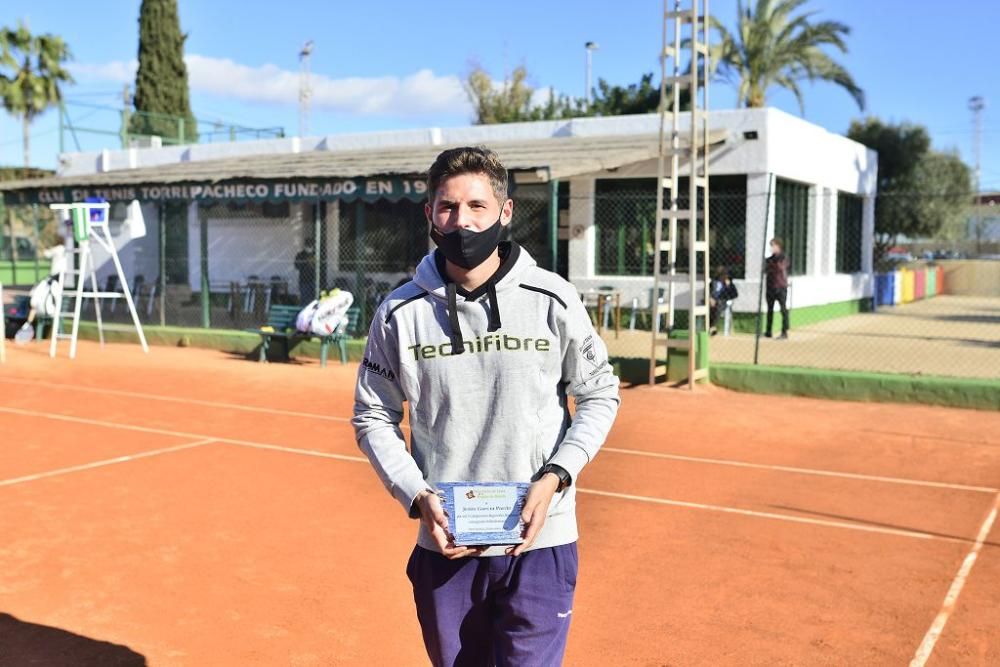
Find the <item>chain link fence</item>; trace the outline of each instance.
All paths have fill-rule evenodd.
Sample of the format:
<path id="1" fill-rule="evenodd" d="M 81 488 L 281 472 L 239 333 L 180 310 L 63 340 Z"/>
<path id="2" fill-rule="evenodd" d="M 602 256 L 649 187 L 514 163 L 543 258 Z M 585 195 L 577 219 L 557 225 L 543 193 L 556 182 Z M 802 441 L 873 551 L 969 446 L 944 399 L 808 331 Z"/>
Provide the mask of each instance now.
<path id="1" fill-rule="evenodd" d="M 271 305 L 306 305 L 324 291 L 339 289 L 351 292 L 359 317 L 350 335 L 365 336 L 374 311 L 392 290 L 409 280 L 431 247 L 423 203 L 406 199 L 359 201 L 228 203 L 142 203 L 146 235 L 133 239 L 127 223 L 127 204 L 111 204 L 109 227 L 140 319 L 144 325 L 240 330 L 265 325 Z M 68 229 L 46 205 L 8 206 L 4 213 L 4 241 L 0 243 L 0 279 L 6 286 L 18 286 L 23 300 L 31 286 L 48 277 L 50 264 L 43 254 L 45 249 L 64 244 Z M 521 186 L 509 237 L 522 244 L 545 269 L 552 265 L 549 209 L 551 202 L 549 186 Z M 121 289 L 111 255 L 92 242 L 98 288 L 109 292 Z M 102 298 L 100 305 L 103 322 L 128 324 L 132 320 L 124 301 Z M 97 320 L 92 301 L 85 301 L 84 320 Z M 16 262 L 8 254 L 16 247 Z"/>
<path id="2" fill-rule="evenodd" d="M 709 279 L 709 323 L 699 318 L 696 330 L 708 332 L 709 363 L 730 363 L 996 379 L 1000 374 L 1000 260 L 991 254 L 992 242 L 979 239 L 979 253 L 970 253 L 963 212 L 952 213 L 935 240 L 910 241 L 904 237 L 888 238 L 865 232 L 865 200 L 857 195 L 776 179 L 772 193 L 747 195 L 739 179 L 712 178 L 710 200 Z M 660 338 L 688 336 L 688 221 L 680 222 L 675 270 L 681 282 L 662 281 L 654 296 L 655 182 L 638 179 L 611 179 L 596 184 L 594 205 L 595 279 L 581 292 L 614 357 L 645 364 L 651 355 L 654 298 L 660 311 L 656 328 Z M 767 277 L 772 238 L 782 241 L 787 281 Z M 704 306 L 705 265 L 696 266 L 696 303 Z M 665 273 L 670 265 L 665 249 L 660 254 Z M 937 195 L 910 194 L 912 200 L 941 197 Z M 686 196 L 676 203 L 681 210 L 687 207 Z M 686 370 L 686 355 L 675 360 Z M 659 348 L 661 358 L 676 355 Z M 667 312 L 672 293 L 673 315 Z"/>
<path id="3" fill-rule="evenodd" d="M 854 195 L 777 179 L 770 194 L 748 193 L 746 177 L 715 176 L 711 180 L 709 262 L 695 267 L 698 304 L 708 279 L 710 322 L 698 321 L 697 330 L 708 330 L 710 362 L 987 378 L 1000 378 L 1000 260 L 1000 242 L 987 238 L 970 241 L 960 219 L 933 240 L 886 239 L 864 231 L 874 204 Z M 431 249 L 423 202 L 400 200 L 198 204 L 143 202 L 147 235 L 132 239 L 125 224 L 126 205 L 112 204 L 110 225 L 141 320 L 146 325 L 238 330 L 264 325 L 271 304 L 303 305 L 322 291 L 338 288 L 352 292 L 359 317 L 351 336 L 365 336 L 373 311 Z M 654 179 L 597 179 L 591 192 L 570 190 L 569 184 L 521 184 L 514 189 L 515 211 L 510 233 L 542 266 L 570 277 L 614 357 L 641 366 L 650 360 L 654 328 L 660 338 L 687 336 L 689 300 L 686 279 L 654 289 L 656 203 Z M 0 246 L 0 281 L 26 289 L 48 275 L 48 262 L 40 251 L 62 242 L 61 225 L 44 205 L 6 207 Z M 782 239 L 788 268 L 787 287 L 768 289 L 766 270 L 770 239 Z M 115 291 L 117 278 L 108 257 L 97 251 L 99 287 Z M 129 323 L 124 302 L 101 300 L 103 321 Z M 683 277 L 688 271 L 688 236 L 679 233 L 674 271 Z M 668 254 L 661 250 L 661 266 L 668 268 Z M 84 317 L 95 318 L 92 305 Z M 666 304 L 673 303 L 672 322 Z"/>

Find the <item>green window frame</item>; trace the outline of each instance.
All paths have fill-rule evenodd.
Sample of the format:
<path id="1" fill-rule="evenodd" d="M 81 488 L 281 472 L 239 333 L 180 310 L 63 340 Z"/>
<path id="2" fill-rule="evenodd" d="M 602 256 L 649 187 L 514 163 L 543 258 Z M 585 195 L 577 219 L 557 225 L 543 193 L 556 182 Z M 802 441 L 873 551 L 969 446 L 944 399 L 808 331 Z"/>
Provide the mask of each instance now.
<path id="1" fill-rule="evenodd" d="M 837 273 L 853 273 L 862 271 L 862 234 L 863 198 L 849 193 L 839 192 L 837 202 L 837 224 L 836 269 Z"/>
<path id="2" fill-rule="evenodd" d="M 805 275 L 807 267 L 808 229 L 810 194 L 809 185 L 785 179 L 777 178 L 775 188 L 775 236 L 783 241 L 785 254 L 790 260 L 790 275 Z"/>
<path id="3" fill-rule="evenodd" d="M 634 178 L 630 179 L 597 179 L 595 186 L 594 219 L 597 234 L 596 243 L 596 273 L 600 275 L 633 276 L 651 275 L 653 267 L 653 252 L 656 199 L 656 178 Z"/>

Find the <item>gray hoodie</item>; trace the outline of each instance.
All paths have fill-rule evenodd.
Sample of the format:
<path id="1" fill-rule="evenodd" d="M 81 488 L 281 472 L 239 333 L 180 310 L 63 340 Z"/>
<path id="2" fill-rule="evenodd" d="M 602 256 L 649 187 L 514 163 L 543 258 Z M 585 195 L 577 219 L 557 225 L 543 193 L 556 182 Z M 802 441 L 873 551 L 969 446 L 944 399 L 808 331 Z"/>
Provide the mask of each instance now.
<path id="1" fill-rule="evenodd" d="M 512 242 L 500 245 L 503 264 L 489 282 L 469 294 L 445 278 L 443 257 L 433 251 L 421 261 L 413 281 L 394 290 L 375 313 L 357 383 L 354 424 L 360 449 L 367 455 L 385 487 L 416 518 L 415 496 L 443 481 L 532 481 L 546 462 L 559 465 L 570 473 L 574 484 L 554 496 L 543 528 L 532 548 L 552 547 L 576 541 L 575 484 L 583 467 L 596 455 L 613 423 L 619 404 L 618 381 L 609 365 L 606 347 L 596 333 L 574 287 L 557 275 L 539 268 L 528 253 Z M 410 445 L 408 452 L 401 427 L 404 400 L 409 403 Z M 417 544 L 436 551 L 437 546 L 422 524 Z M 575 398 L 575 414 L 570 414 L 566 396 Z M 491 547 L 484 555 L 501 555 L 503 547 Z"/>

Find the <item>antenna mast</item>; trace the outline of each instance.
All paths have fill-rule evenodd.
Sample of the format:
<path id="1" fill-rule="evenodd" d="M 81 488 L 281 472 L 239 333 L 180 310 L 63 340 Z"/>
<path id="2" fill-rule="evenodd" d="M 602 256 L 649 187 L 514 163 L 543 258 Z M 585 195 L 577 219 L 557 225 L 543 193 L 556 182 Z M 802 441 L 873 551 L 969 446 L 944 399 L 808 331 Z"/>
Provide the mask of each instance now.
<path id="1" fill-rule="evenodd" d="M 309 133 L 310 110 L 312 93 L 311 84 L 311 56 L 315 43 L 309 39 L 303 46 L 299 53 L 300 67 L 299 92 L 299 129 L 298 134 L 301 138 Z"/>

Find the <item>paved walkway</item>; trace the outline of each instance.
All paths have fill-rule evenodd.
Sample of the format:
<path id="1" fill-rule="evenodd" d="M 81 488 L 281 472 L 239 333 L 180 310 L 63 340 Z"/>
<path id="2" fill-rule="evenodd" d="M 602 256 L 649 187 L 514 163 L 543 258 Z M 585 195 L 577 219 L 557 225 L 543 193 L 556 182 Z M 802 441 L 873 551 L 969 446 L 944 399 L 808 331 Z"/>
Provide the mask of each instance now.
<path id="1" fill-rule="evenodd" d="M 850 370 L 984 378 L 1000 380 L 1000 299 L 988 297 L 945 296 L 832 320 L 801 328 L 794 328 L 795 314 L 791 315 L 793 326 L 789 340 L 761 339 L 758 359 L 760 364 Z M 710 358 L 716 362 L 752 363 L 754 356 L 754 335 L 735 335 L 727 338 L 720 335 L 710 339 Z M 616 341 L 613 332 L 603 332 L 613 356 L 648 356 L 649 333 L 623 331 Z"/>

